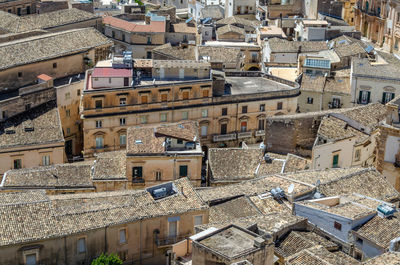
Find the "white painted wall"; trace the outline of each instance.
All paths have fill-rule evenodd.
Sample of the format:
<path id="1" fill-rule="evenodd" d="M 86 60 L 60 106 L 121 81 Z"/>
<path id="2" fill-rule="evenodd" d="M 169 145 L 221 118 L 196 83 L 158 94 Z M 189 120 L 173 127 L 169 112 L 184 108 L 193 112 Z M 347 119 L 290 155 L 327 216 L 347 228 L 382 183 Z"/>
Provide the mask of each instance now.
<path id="1" fill-rule="evenodd" d="M 398 153 L 400 145 L 400 137 L 390 136 L 390 134 L 387 138 L 386 142 L 385 151 L 384 161 L 387 162 L 394 163 L 395 161 L 395 155 Z"/>

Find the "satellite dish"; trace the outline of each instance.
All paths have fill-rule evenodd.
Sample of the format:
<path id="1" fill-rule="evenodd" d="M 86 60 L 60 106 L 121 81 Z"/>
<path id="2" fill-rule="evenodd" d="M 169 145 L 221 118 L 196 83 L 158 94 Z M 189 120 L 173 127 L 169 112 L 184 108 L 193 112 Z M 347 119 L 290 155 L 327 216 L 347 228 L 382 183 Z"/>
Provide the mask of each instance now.
<path id="1" fill-rule="evenodd" d="M 292 183 L 288 188 L 288 194 L 289 194 L 293 193 L 294 189 L 294 184 Z"/>
<path id="2" fill-rule="evenodd" d="M 316 183 L 317 188 L 321 183 L 322 182 L 318 179 Z"/>

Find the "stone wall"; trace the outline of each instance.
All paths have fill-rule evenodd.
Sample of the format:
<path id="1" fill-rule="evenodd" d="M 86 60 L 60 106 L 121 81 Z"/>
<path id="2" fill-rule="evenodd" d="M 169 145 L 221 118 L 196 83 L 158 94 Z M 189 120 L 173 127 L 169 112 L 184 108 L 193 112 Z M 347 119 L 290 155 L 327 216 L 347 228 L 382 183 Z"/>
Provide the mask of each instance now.
<path id="1" fill-rule="evenodd" d="M 297 155 L 310 157 L 311 155 L 313 145 L 316 138 L 319 126 L 322 118 L 325 114 L 324 112 L 316 112 L 314 113 L 306 114 L 288 115 L 277 117 L 267 118 L 265 142 L 267 149 L 267 151 L 285 154 L 292 153 Z"/>

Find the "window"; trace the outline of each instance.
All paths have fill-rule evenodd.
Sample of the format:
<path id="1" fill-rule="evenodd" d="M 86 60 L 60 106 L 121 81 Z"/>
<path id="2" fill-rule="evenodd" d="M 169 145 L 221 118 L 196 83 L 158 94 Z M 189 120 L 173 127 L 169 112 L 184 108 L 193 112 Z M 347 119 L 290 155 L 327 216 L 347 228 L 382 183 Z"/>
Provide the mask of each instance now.
<path id="1" fill-rule="evenodd" d="M 14 169 L 21 169 L 22 167 L 22 160 L 20 159 L 15 159 L 14 162 Z"/>
<path id="2" fill-rule="evenodd" d="M 202 225 L 203 223 L 203 216 L 201 215 L 197 216 L 194 216 L 194 226 Z"/>
<path id="3" fill-rule="evenodd" d="M 147 104 L 148 103 L 148 99 L 147 95 L 142 95 L 141 98 L 141 103 L 143 104 Z"/>
<path id="4" fill-rule="evenodd" d="M 122 41 L 125 42 L 125 34 L 122 34 Z"/>
<path id="5" fill-rule="evenodd" d="M 356 151 L 355 149 L 355 161 L 359 161 L 360 159 L 361 153 L 361 149 L 357 149 Z"/>
<path id="6" fill-rule="evenodd" d="M 123 81 L 124 83 L 125 88 L 127 86 L 129 86 L 129 78 L 128 77 L 124 77 Z"/>
<path id="7" fill-rule="evenodd" d="M 361 245 L 363 244 L 363 239 L 357 237 L 356 242 Z"/>
<path id="8" fill-rule="evenodd" d="M 147 122 L 147 116 L 141 116 L 141 124 L 146 124 Z"/>
<path id="9" fill-rule="evenodd" d="M 188 175 L 188 166 L 186 165 L 180 165 L 179 168 L 179 177 L 187 177 Z"/>
<path id="10" fill-rule="evenodd" d="M 188 113 L 189 112 L 185 111 L 183 112 L 182 113 L 182 120 L 187 120 L 188 118 Z"/>
<path id="11" fill-rule="evenodd" d="M 126 125 L 126 118 L 120 118 L 120 126 L 122 126 Z"/>
<path id="12" fill-rule="evenodd" d="M 177 228 L 178 230 L 178 221 L 176 220 L 172 221 L 170 221 L 168 222 L 169 230 L 169 237 L 176 237 L 178 233 Z"/>
<path id="13" fill-rule="evenodd" d="M 242 106 L 242 113 L 247 113 L 247 106 Z"/>
<path id="14" fill-rule="evenodd" d="M 282 110 L 283 104 L 282 102 L 278 102 L 277 105 L 277 110 Z"/>
<path id="15" fill-rule="evenodd" d="M 65 98 L 66 100 L 70 99 L 70 92 L 66 93 L 65 94 Z"/>
<path id="16" fill-rule="evenodd" d="M 227 114 L 227 108 L 222 108 L 222 113 L 221 114 L 222 116 L 226 116 Z"/>
<path id="17" fill-rule="evenodd" d="M 307 104 L 313 104 L 313 98 L 311 97 L 307 97 Z"/>
<path id="18" fill-rule="evenodd" d="M 70 110 L 68 108 L 66 111 L 66 117 L 70 117 Z"/>
<path id="19" fill-rule="evenodd" d="M 53 69 L 57 68 L 57 63 L 53 63 Z"/>
<path id="20" fill-rule="evenodd" d="M 370 100 L 370 91 L 366 91 L 360 90 L 359 95 L 359 103 L 362 104 L 368 104 Z"/>
<path id="21" fill-rule="evenodd" d="M 77 96 L 81 96 L 80 95 L 81 90 L 79 88 L 77 91 Z"/>
<path id="22" fill-rule="evenodd" d="M 341 107 L 340 98 L 335 97 L 335 98 L 332 99 L 332 107 L 335 108 L 339 108 Z"/>
<path id="23" fill-rule="evenodd" d="M 94 123 L 96 123 L 96 128 L 102 128 L 102 121 L 100 120 L 98 120 Z"/>
<path id="24" fill-rule="evenodd" d="M 203 98 L 204 97 L 208 97 L 209 95 L 209 90 L 203 90 L 202 93 Z"/>
<path id="25" fill-rule="evenodd" d="M 164 93 L 162 94 L 161 95 L 161 102 L 167 102 L 168 100 L 168 94 Z"/>
<path id="26" fill-rule="evenodd" d="M 222 135 L 227 134 L 227 125 L 228 124 L 225 123 L 221 124 L 220 129 L 220 134 Z"/>
<path id="27" fill-rule="evenodd" d="M 240 131 L 242 132 L 246 132 L 247 130 L 247 122 L 246 121 L 242 121 L 241 124 Z"/>
<path id="28" fill-rule="evenodd" d="M 18 72 L 18 76 L 19 78 L 22 77 L 22 72 Z"/>
<path id="29" fill-rule="evenodd" d="M 144 177 L 142 176 L 143 168 L 141 167 L 133 167 L 132 170 L 132 174 L 133 180 L 140 180 Z"/>
<path id="30" fill-rule="evenodd" d="M 201 135 L 202 137 L 206 137 L 207 136 L 207 132 L 208 126 L 206 125 L 202 125 L 201 128 Z"/>
<path id="31" fill-rule="evenodd" d="M 390 92 L 383 92 L 382 99 L 382 104 L 385 104 L 392 100 L 395 96 L 395 94 Z"/>
<path id="32" fill-rule="evenodd" d="M 265 110 L 265 104 L 260 104 L 259 112 L 260 110 L 260 112 L 264 112 Z"/>
<path id="33" fill-rule="evenodd" d="M 97 109 L 101 109 L 102 107 L 102 100 L 96 100 L 95 103 L 95 108 Z"/>
<path id="34" fill-rule="evenodd" d="M 109 78 L 109 84 L 113 83 L 112 82 L 112 78 Z"/>
<path id="35" fill-rule="evenodd" d="M 166 113 L 162 113 L 161 115 L 160 113 L 160 121 L 162 122 L 166 122 L 167 120 L 167 114 Z"/>
<path id="36" fill-rule="evenodd" d="M 66 130 L 68 136 L 71 132 L 70 128 L 67 128 Z"/>
<path id="37" fill-rule="evenodd" d="M 265 130 L 265 120 L 263 119 L 259 119 L 258 122 L 258 130 L 262 131 Z"/>
<path id="38" fill-rule="evenodd" d="M 147 59 L 152 59 L 152 52 L 151 51 L 147 51 L 146 56 Z"/>
<path id="39" fill-rule="evenodd" d="M 339 154 L 335 154 L 337 155 L 333 155 L 332 163 L 332 167 L 338 167 L 339 158 Z"/>
<path id="40" fill-rule="evenodd" d="M 45 166 L 49 166 L 50 164 L 50 156 L 48 155 L 44 155 L 46 156 L 42 156 L 42 165 Z"/>
<path id="41" fill-rule="evenodd" d="M 26 262 L 25 264 L 28 265 L 36 265 L 37 263 L 37 258 L 35 253 L 31 254 L 29 254 L 25 256 Z"/>
<path id="42" fill-rule="evenodd" d="M 86 251 L 86 239 L 84 238 L 80 238 L 79 240 L 78 238 L 77 246 L 77 250 L 78 254 L 83 253 L 87 252 Z"/>
<path id="43" fill-rule="evenodd" d="M 162 172 L 160 171 L 156 171 L 155 173 L 155 177 L 156 181 L 161 181 L 162 177 Z"/>
<path id="44" fill-rule="evenodd" d="M 125 146 L 126 144 L 126 134 L 120 134 L 119 137 L 119 142 L 120 146 Z"/>
<path id="45" fill-rule="evenodd" d="M 341 231 L 342 225 L 338 222 L 334 221 L 334 228 L 340 231 Z"/>
<path id="46" fill-rule="evenodd" d="M 102 136 L 98 136 L 95 138 L 96 148 L 99 149 L 100 149 L 104 147 L 103 141 L 103 137 Z"/>
<path id="47" fill-rule="evenodd" d="M 150 36 L 148 37 L 147 38 L 147 44 L 151 44 L 152 40 Z"/>
<path id="48" fill-rule="evenodd" d="M 31 104 L 27 104 L 26 103 L 25 108 L 26 111 L 30 109 L 31 108 Z"/>
<path id="49" fill-rule="evenodd" d="M 183 144 L 183 140 L 181 139 L 177 139 L 177 144 Z"/>
<path id="50" fill-rule="evenodd" d="M 116 32 L 112 31 L 112 38 L 115 38 L 115 33 Z"/>
<path id="51" fill-rule="evenodd" d="M 201 113 L 202 113 L 202 118 L 204 118 L 208 117 L 208 110 L 207 109 L 203 109 Z"/>
<path id="52" fill-rule="evenodd" d="M 189 98 L 189 91 L 184 91 L 182 94 L 182 99 L 184 100 L 188 100 Z"/>
<path id="53" fill-rule="evenodd" d="M 125 98 L 120 98 L 120 106 L 125 106 L 126 104 L 126 98 L 124 97 Z"/>
<path id="54" fill-rule="evenodd" d="M 126 243 L 126 229 L 121 229 L 119 232 L 119 243 L 122 244 Z"/>

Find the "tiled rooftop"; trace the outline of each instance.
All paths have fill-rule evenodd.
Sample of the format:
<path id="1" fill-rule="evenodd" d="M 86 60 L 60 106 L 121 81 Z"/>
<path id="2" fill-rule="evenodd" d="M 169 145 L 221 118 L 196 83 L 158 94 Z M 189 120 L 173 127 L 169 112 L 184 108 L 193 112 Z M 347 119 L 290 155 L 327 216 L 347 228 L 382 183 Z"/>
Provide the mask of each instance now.
<path id="1" fill-rule="evenodd" d="M 195 60 L 197 59 L 195 53 L 196 47 L 192 45 L 188 45 L 187 47 L 171 46 L 170 42 L 165 44 L 157 47 L 156 47 L 151 51 L 156 54 L 160 54 L 166 56 L 168 56 L 168 58 L 173 58 L 176 60 Z"/>
<path id="2" fill-rule="evenodd" d="M 183 33 L 196 34 L 197 32 L 197 27 L 195 26 L 191 26 L 186 23 L 176 23 L 171 25 L 172 31 L 172 32 L 179 33 Z"/>
<path id="3" fill-rule="evenodd" d="M 0 194 L 0 246 L 26 242 L 72 234 L 121 223 L 135 222 L 136 220 L 177 214 L 186 212 L 206 209 L 207 207 L 193 189 L 188 179 L 184 178 L 173 182 L 179 192 L 175 195 L 155 201 L 147 190 L 97 193 L 50 196 L 45 196 L 42 191 L 29 192 L 28 195 L 37 194 L 35 202 L 31 199 L 24 201 L 22 197 L 29 197 L 16 193 Z M 2 197 L 7 197 L 8 203 L 4 203 Z M 15 201 L 9 197 L 16 197 Z"/>
<path id="4" fill-rule="evenodd" d="M 115 151 L 113 152 L 105 152 L 96 154 L 96 159 L 93 164 L 92 173 L 92 180 L 104 180 L 117 179 L 126 180 L 126 151 Z"/>
<path id="5" fill-rule="evenodd" d="M 127 133 L 127 151 L 128 155 L 140 154 L 159 153 L 163 153 L 166 151 L 165 142 L 166 138 L 174 138 L 183 140 L 188 141 L 193 141 L 195 142 L 199 140 L 198 133 L 198 127 L 197 123 L 190 121 L 185 121 L 185 122 L 169 124 L 165 125 L 149 125 L 130 127 Z"/>
<path id="6" fill-rule="evenodd" d="M 305 249 L 287 258 L 287 265 L 302 265 L 306 264 L 321 265 L 356 265 L 360 264 L 358 261 L 340 251 L 336 252 L 329 252 L 324 246 L 318 245 L 317 246 L 310 248 Z"/>
<path id="7" fill-rule="evenodd" d="M 388 250 L 390 243 L 390 241 L 400 236 L 400 215 L 397 211 L 393 217 L 383 218 L 376 216 L 362 226 L 357 230 L 356 230 L 355 234 L 359 235 L 363 238 L 367 239 L 383 249 Z"/>
<path id="8" fill-rule="evenodd" d="M 166 28 L 166 22 L 164 21 L 150 21 L 150 24 L 144 24 L 146 25 L 138 24 L 114 17 L 110 16 L 105 16 L 107 17 L 103 17 L 103 24 L 119 29 L 121 29 L 130 32 L 146 32 L 161 33 L 165 32 Z"/>
<path id="9" fill-rule="evenodd" d="M 33 168 L 13 170 L 7 171 L 3 177 L 3 180 L 0 185 L 0 188 L 4 189 L 17 188 L 35 188 L 50 189 L 54 188 L 63 189 L 67 189 L 72 187 L 76 189 L 83 188 L 93 188 L 90 171 L 91 171 L 91 162 L 83 162 L 85 163 L 64 164 L 60 164 L 49 166 L 45 166 Z"/>
<path id="10" fill-rule="evenodd" d="M 242 25 L 244 26 L 256 28 L 257 27 L 261 24 L 260 21 L 256 20 L 250 20 L 246 19 L 236 16 L 232 16 L 227 18 L 226 18 L 216 21 L 216 24 L 219 25 L 229 25 L 233 24 Z"/>
<path id="11" fill-rule="evenodd" d="M 368 137 L 368 135 L 350 126 L 349 126 L 347 122 L 332 116 L 325 116 L 322 120 L 319 127 L 318 132 L 318 136 L 331 142 L 339 141 L 345 139 L 355 137 L 360 141 Z"/>
<path id="12" fill-rule="evenodd" d="M 89 49 L 103 45 L 111 45 L 112 41 L 107 38 L 94 28 L 86 28 L 82 29 L 78 29 L 65 31 L 26 38 L 1 44 L 0 45 L 0 70 L 2 70 L 21 65 L 47 60 L 80 52 L 89 50 Z"/>
<path id="13" fill-rule="evenodd" d="M 282 39 L 277 38 L 273 38 L 268 40 L 269 45 L 272 53 L 290 52 L 292 53 L 303 52 L 301 53 L 308 52 L 316 52 L 328 49 L 327 45 L 325 41 L 304 41 L 300 42 L 290 41 Z"/>
<path id="14" fill-rule="evenodd" d="M 52 144 L 59 143 L 60 145 L 64 145 L 64 140 L 58 108 L 55 107 L 55 103 L 46 103 L 10 118 L 0 124 L 0 149 L 9 148 L 20 146 L 27 146 L 43 144 Z"/>
<path id="15" fill-rule="evenodd" d="M 217 29 L 216 31 L 217 35 L 222 35 L 226 33 L 233 32 L 239 34 L 243 36 L 246 34 L 245 30 L 242 28 L 240 28 L 230 24 L 229 24 L 227 25 L 226 25 Z"/>
<path id="16" fill-rule="evenodd" d="M 209 214 L 209 223 L 216 223 L 229 222 L 229 221 L 237 218 L 251 216 L 256 215 L 260 213 L 252 204 L 246 197 L 242 197 L 226 202 L 210 207 Z"/>
<path id="17" fill-rule="evenodd" d="M 313 232 L 303 231 L 291 231 L 276 247 L 274 251 L 283 257 L 287 257 L 295 254 L 305 249 L 313 247 L 317 245 L 320 245 L 330 250 L 333 249 L 337 249 L 338 245 Z"/>
<path id="18" fill-rule="evenodd" d="M 26 16 L 20 16 L 14 15 L 0 10 L 0 29 L 3 29 L 10 33 L 17 33 L 24 32 L 41 29 L 47 29 L 70 24 L 75 23 L 83 22 L 89 20 L 95 19 L 98 17 L 94 14 L 78 9 L 73 8 L 69 9 L 58 10 L 51 12 L 39 14 L 34 14 Z"/>

